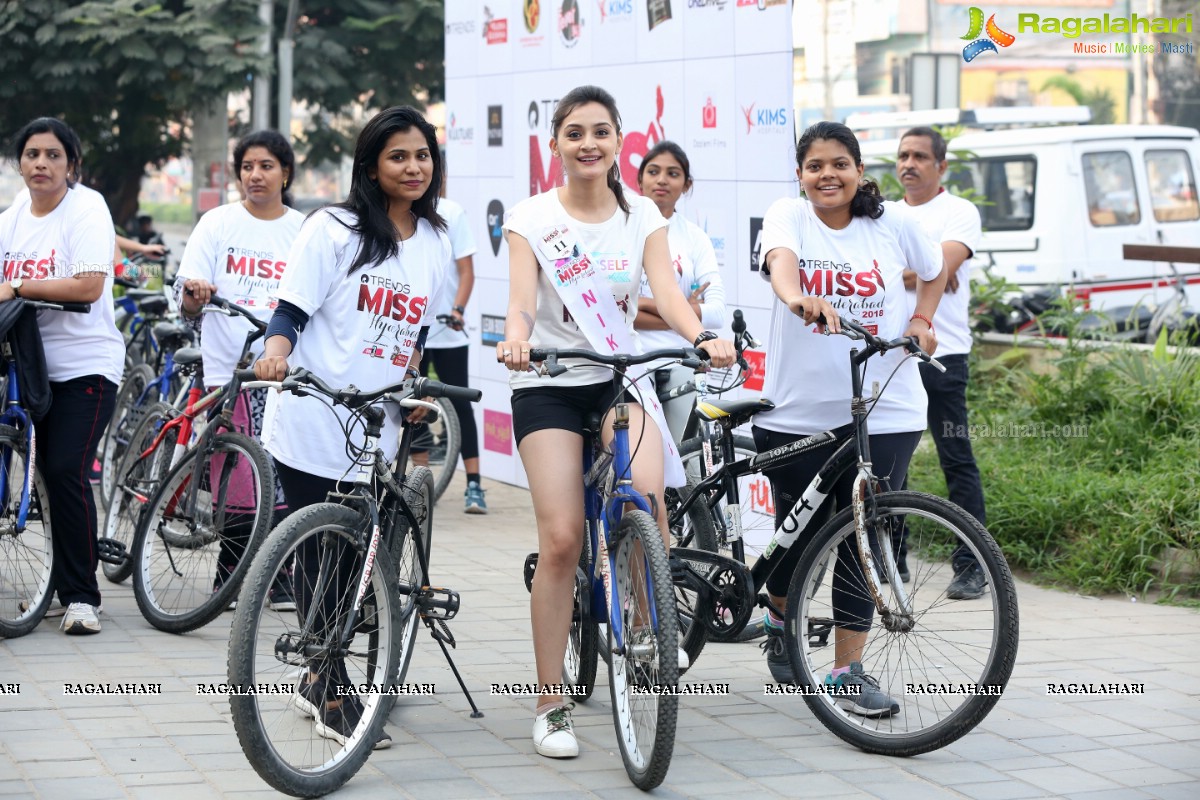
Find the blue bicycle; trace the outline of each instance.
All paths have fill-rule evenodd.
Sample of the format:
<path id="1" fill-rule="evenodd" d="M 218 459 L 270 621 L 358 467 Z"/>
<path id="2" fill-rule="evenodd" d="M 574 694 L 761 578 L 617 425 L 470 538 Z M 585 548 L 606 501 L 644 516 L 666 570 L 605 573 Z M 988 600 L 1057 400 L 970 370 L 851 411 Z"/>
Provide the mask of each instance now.
<path id="1" fill-rule="evenodd" d="M 629 442 L 629 404 L 618 401 L 613 408 L 613 441 L 608 449 L 602 444 L 602 415 L 596 414 L 587 421 L 583 448 L 586 536 L 576 579 L 575 602 L 563 673 L 568 695 L 579 702 L 590 696 L 598 665 L 601 623 L 607 627 L 604 655 L 610 670 L 610 693 L 617 739 L 628 776 L 639 789 L 651 790 L 665 779 L 673 753 L 678 703 L 675 691 L 679 676 L 679 620 L 667 552 L 649 499 L 633 488 L 631 462 L 636 443 Z M 628 383 L 624 374 L 632 366 L 671 359 L 696 368 L 700 365 L 694 350 L 668 349 L 641 354 L 603 356 L 586 349 L 533 349 L 530 360 L 543 363 L 542 372 L 553 377 L 568 369 L 557 360 L 575 357 L 613 368 L 615 386 L 622 388 Z M 525 579 L 529 587 L 536 569 L 537 554 L 531 554 L 526 562 Z"/>
<path id="2" fill-rule="evenodd" d="M 31 632 L 43 619 L 52 601 L 51 576 L 54 558 L 51 535 L 51 516 L 45 484 L 36 463 L 37 444 L 33 420 L 22 405 L 12 344 L 7 336 L 0 345 L 0 378 L 3 382 L 3 408 L 0 412 L 0 637 L 15 638 Z M 8 302 L 23 304 L 23 308 L 87 314 L 91 304 L 24 300 L 18 298 Z"/>

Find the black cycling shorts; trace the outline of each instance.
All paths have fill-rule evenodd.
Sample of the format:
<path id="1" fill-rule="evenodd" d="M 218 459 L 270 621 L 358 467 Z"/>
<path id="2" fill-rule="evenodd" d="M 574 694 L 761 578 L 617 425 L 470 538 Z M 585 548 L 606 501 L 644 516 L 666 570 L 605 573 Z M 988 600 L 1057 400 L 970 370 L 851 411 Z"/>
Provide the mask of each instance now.
<path id="1" fill-rule="evenodd" d="M 524 437 L 536 431 L 548 429 L 566 430 L 583 435 L 587 417 L 594 413 L 602 414 L 609 409 L 617 395 L 612 380 L 601 383 L 578 386 L 565 386 L 529 387 L 516 389 L 512 394 L 513 426 L 516 442 L 518 446 Z M 626 390 L 621 396 L 626 402 L 637 403 Z"/>

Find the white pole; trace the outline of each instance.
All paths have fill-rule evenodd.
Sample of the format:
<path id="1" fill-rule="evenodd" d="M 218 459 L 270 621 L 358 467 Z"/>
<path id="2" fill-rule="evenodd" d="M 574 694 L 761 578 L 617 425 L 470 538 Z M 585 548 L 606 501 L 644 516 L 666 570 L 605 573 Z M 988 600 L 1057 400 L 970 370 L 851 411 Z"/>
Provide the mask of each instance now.
<path id="1" fill-rule="evenodd" d="M 270 71 L 265 65 L 255 75 L 253 88 L 252 111 L 251 125 L 254 130 L 263 130 L 269 126 Z M 269 59 L 271 54 L 271 26 L 273 15 L 273 0 L 260 0 L 259 9 L 259 17 L 265 28 L 260 38 L 259 47 L 260 52 L 264 59 Z"/>
<path id="2" fill-rule="evenodd" d="M 293 97 L 293 84 L 294 64 L 293 60 L 294 44 L 293 35 L 297 10 L 297 0 L 289 0 L 285 23 L 278 44 L 277 66 L 279 73 L 278 117 L 278 129 L 286 138 L 291 139 L 291 108 Z"/>

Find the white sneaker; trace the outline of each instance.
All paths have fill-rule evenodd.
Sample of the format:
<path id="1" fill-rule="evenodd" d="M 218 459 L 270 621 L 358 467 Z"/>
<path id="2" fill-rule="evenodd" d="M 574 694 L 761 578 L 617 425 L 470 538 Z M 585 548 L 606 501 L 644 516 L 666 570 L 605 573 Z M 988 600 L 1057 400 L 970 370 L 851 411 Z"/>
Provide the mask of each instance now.
<path id="1" fill-rule="evenodd" d="M 67 609 L 60 626 L 68 635 L 83 635 L 99 633 L 102 629 L 98 618 L 99 608 L 86 603 L 71 603 Z"/>
<path id="2" fill-rule="evenodd" d="M 571 711 L 574 707 L 574 703 L 565 703 L 535 716 L 533 728 L 533 739 L 536 751 L 541 755 L 553 758 L 569 758 L 579 755 L 579 748 L 571 720 Z"/>
<path id="3" fill-rule="evenodd" d="M 686 651 L 681 647 L 677 649 L 677 659 L 678 669 L 680 673 L 686 671 L 690 666 L 690 659 Z"/>

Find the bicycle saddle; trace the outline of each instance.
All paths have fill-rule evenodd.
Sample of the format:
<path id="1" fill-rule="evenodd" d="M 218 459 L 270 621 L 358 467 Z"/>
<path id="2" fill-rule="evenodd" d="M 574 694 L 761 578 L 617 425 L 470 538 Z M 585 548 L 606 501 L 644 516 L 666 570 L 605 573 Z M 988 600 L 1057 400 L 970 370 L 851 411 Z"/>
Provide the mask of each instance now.
<path id="1" fill-rule="evenodd" d="M 199 348 L 185 347 L 177 351 L 174 355 L 174 360 L 176 365 L 182 368 L 200 364 L 202 359 L 202 354 Z"/>
<path id="2" fill-rule="evenodd" d="M 150 317 L 163 315 L 168 311 L 169 305 L 166 297 L 159 292 L 155 292 L 150 296 L 134 299 L 140 312 L 146 316 Z"/>
<path id="3" fill-rule="evenodd" d="M 167 351 L 177 350 L 193 343 L 195 338 L 195 331 L 181 324 L 168 322 L 161 322 L 153 326 L 153 334 L 160 347 Z"/>
<path id="4" fill-rule="evenodd" d="M 163 293 L 161 290 L 139 289 L 127 289 L 124 295 L 136 301 L 139 301 L 154 297 L 163 297 Z"/>
<path id="5" fill-rule="evenodd" d="M 757 413 L 770 410 L 775 408 L 775 404 L 769 400 L 761 398 L 748 400 L 710 400 L 697 404 L 696 412 L 706 420 L 713 421 L 730 428 L 735 428 L 750 420 Z"/>

